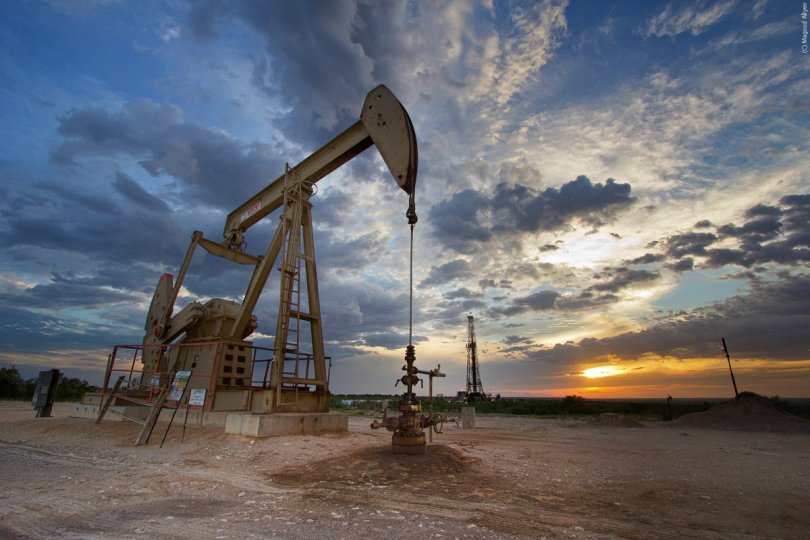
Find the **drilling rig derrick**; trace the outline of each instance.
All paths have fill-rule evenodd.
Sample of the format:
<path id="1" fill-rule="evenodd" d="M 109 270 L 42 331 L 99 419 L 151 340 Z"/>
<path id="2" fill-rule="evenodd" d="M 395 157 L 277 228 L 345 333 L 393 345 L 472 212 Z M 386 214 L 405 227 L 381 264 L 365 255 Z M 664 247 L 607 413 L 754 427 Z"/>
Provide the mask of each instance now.
<path id="1" fill-rule="evenodd" d="M 465 401 L 470 402 L 489 400 L 490 396 L 485 393 L 482 385 L 478 360 L 476 339 L 475 332 L 474 317 L 471 313 L 467 315 L 468 327 L 468 338 L 466 346 L 467 352 L 467 371 L 466 390 L 461 397 L 463 397 Z"/>

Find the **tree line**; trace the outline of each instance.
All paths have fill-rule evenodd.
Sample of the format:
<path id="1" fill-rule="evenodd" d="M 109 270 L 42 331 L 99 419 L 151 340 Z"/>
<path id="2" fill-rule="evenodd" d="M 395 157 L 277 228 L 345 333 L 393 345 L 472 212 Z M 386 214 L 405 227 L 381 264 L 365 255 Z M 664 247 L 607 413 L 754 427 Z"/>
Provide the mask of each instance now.
<path id="1" fill-rule="evenodd" d="M 16 368 L 13 366 L 9 368 L 0 368 L 0 400 L 25 400 L 32 401 L 38 378 L 23 379 Z M 87 392 L 99 391 L 98 387 L 91 385 L 86 381 L 81 379 L 62 376 L 58 384 L 55 401 L 68 401 L 75 402 L 80 401 L 82 395 Z"/>
<path id="2" fill-rule="evenodd" d="M 671 420 L 687 414 L 708 410 L 713 404 L 706 401 L 674 401 L 669 403 L 664 399 L 657 401 L 610 400 L 587 399 L 581 396 L 569 395 L 559 399 L 505 398 L 477 401 L 473 403 L 478 413 L 559 417 L 584 417 L 597 416 L 603 413 L 615 413 L 624 415 L 640 420 Z M 389 414 L 396 414 L 399 396 L 391 395 L 332 395 L 332 409 L 353 413 L 375 413 L 381 411 L 386 402 L 389 408 Z M 810 400 L 790 401 L 775 396 L 768 398 L 779 409 L 810 420 Z M 459 413 L 463 404 L 452 398 L 436 397 L 433 404 L 433 411 L 448 413 Z M 425 397 L 421 401 L 423 412 L 428 410 L 428 402 Z"/>

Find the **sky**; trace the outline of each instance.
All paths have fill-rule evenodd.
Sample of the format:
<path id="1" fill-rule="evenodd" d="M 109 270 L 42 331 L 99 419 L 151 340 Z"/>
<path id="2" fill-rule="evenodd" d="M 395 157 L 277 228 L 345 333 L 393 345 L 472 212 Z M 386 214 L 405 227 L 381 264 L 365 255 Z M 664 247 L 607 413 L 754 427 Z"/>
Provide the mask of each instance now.
<path id="1" fill-rule="evenodd" d="M 379 83 L 391 88 L 413 120 L 419 149 L 414 246 L 414 337 L 417 367 L 445 371 L 434 390 L 451 396 L 466 386 L 467 313 L 474 314 L 481 378 L 486 391 L 507 396 L 614 398 L 733 397 L 721 339 L 726 338 L 738 387 L 769 396 L 810 397 L 810 96 L 805 3 L 791 0 L 605 1 L 203 1 L 27 0 L 0 5 L 0 366 L 17 366 L 26 377 L 52 367 L 99 384 L 112 346 L 142 341 L 146 313 L 160 275 L 178 271 L 195 229 L 218 241 L 228 213 L 358 119 L 365 95 Z M 312 203 L 326 354 L 332 357 L 331 390 L 335 393 L 395 393 L 408 335 L 408 247 L 407 200 L 373 147 L 318 183 Z M 241 299 L 250 277 L 244 269 L 199 252 L 191 266 L 176 307 L 211 298 Z M 274 274 L 257 305 L 257 344 L 271 347 L 279 294 Z M 247 231 L 248 253 L 263 254 L 279 218 L 274 214 Z"/>

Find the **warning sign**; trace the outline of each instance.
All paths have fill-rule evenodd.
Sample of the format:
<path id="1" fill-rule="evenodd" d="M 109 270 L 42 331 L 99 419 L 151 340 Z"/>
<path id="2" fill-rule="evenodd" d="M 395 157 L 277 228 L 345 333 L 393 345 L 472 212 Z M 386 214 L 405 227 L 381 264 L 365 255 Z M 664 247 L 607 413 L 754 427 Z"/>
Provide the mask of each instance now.
<path id="1" fill-rule="evenodd" d="M 174 401 L 179 401 L 183 395 L 183 391 L 186 387 L 189 379 L 191 375 L 191 371 L 178 371 L 175 376 L 167 400 Z"/>
<path id="2" fill-rule="evenodd" d="M 189 400 L 187 404 L 197 406 L 204 406 L 205 402 L 206 390 L 206 389 L 196 388 L 190 389 Z"/>

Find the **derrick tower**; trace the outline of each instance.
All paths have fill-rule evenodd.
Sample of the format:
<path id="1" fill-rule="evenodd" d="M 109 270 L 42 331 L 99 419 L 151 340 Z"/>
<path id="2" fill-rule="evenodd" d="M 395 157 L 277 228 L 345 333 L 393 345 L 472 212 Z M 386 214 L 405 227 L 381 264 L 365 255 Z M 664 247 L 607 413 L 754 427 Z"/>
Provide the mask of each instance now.
<path id="1" fill-rule="evenodd" d="M 467 357 L 467 377 L 466 392 L 468 401 L 487 399 L 481 381 L 477 352 L 474 319 L 472 314 L 467 314 L 468 326 Z"/>

